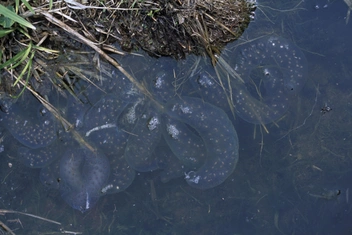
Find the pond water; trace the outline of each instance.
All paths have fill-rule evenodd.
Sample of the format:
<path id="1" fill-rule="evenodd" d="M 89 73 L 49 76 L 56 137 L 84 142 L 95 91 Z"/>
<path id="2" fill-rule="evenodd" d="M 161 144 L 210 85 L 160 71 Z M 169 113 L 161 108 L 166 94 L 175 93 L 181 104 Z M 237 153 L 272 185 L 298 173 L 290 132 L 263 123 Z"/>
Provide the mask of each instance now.
<path id="1" fill-rule="evenodd" d="M 352 174 L 352 69 L 352 22 L 346 23 L 347 6 L 343 1 L 315 0 L 290 2 L 274 0 L 258 2 L 255 19 L 239 40 L 228 45 L 220 56 L 219 62 L 215 69 L 208 58 L 189 56 L 182 62 L 167 58 L 154 59 L 144 55 L 113 56 L 146 90 L 140 90 L 119 71 L 102 62 L 103 72 L 99 73 L 89 64 L 80 68 L 97 74 L 105 80 L 96 82 L 96 86 L 82 80 L 72 82 L 77 99 L 69 94 L 49 93 L 48 97 L 74 127 L 75 132 L 66 132 L 51 113 L 28 94 L 24 94 L 22 101 L 14 104 L 5 99 L 1 105 L 8 108 L 8 114 L 1 114 L 0 183 L 0 209 L 24 212 L 57 221 L 60 225 L 15 213 L 5 213 L 0 219 L 17 234 L 52 234 L 64 232 L 75 234 L 349 234 L 352 230 L 350 222 L 352 218 L 350 193 Z"/>

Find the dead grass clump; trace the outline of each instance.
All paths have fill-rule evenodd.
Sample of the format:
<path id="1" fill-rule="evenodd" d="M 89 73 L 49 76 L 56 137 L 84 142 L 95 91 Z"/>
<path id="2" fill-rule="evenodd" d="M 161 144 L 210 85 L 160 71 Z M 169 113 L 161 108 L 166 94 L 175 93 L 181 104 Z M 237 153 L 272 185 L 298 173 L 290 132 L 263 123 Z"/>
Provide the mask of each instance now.
<path id="1" fill-rule="evenodd" d="M 119 6 L 125 8 L 136 8 L 140 10 L 136 11 L 118 11 L 115 23 L 116 28 L 121 35 L 121 44 L 124 49 L 129 50 L 137 46 L 142 48 L 147 51 L 150 55 L 159 56 L 165 55 L 177 58 L 183 58 L 186 54 L 191 53 L 198 54 L 205 51 L 211 57 L 214 53 L 218 53 L 225 44 L 238 38 L 243 32 L 248 25 L 255 9 L 255 3 L 247 0 L 188 0 L 184 1 L 178 0 L 166 0 L 144 1 L 129 0 Z"/>

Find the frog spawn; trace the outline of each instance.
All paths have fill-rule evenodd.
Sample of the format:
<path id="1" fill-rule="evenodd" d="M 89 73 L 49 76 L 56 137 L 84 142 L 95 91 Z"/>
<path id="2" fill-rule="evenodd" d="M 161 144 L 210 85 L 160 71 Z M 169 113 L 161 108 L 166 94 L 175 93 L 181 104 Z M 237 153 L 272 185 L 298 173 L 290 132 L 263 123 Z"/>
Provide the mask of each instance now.
<path id="1" fill-rule="evenodd" d="M 132 85 L 109 87 L 109 94 L 102 94 L 98 91 L 92 92 L 98 95 L 99 99 L 75 105 L 71 102 L 68 107 L 73 115 L 70 121 L 76 124 L 76 129 L 97 152 L 89 150 L 82 146 L 69 146 L 67 153 L 60 153 L 52 159 L 45 158 L 44 151 L 36 155 L 28 154 L 27 150 L 40 149 L 54 145 L 57 138 L 55 126 L 51 130 L 53 138 L 47 138 L 47 142 L 29 142 L 29 132 L 24 132 L 25 139 L 15 133 L 20 131 L 11 126 L 7 127 L 13 134 L 28 149 L 22 149 L 22 156 L 28 156 L 23 161 L 32 167 L 42 168 L 41 179 L 46 186 L 60 189 L 62 197 L 70 206 L 83 212 L 91 208 L 103 194 L 120 192 L 125 189 L 134 181 L 135 171 L 150 172 L 161 168 L 160 177 L 163 183 L 183 175 L 190 186 L 201 189 L 209 189 L 223 183 L 234 170 L 238 160 L 238 138 L 232 123 L 227 116 L 217 99 L 228 99 L 219 87 L 212 73 L 200 73 L 192 84 L 196 91 L 202 96 L 204 100 L 186 95 L 176 96 L 173 78 L 168 72 L 159 71 L 149 88 L 156 102 L 142 95 L 130 92 Z M 292 54 L 292 48 L 280 39 L 274 38 L 263 40 L 248 48 L 242 48 L 238 62 L 234 67 L 242 77 L 248 76 L 253 80 L 258 73 L 265 91 L 256 96 L 251 93 L 252 89 L 247 85 L 236 82 L 232 86 L 235 103 L 235 109 L 239 116 L 252 123 L 267 123 L 278 118 L 287 107 L 285 101 L 291 96 L 281 91 L 296 94 L 305 80 L 297 81 L 293 79 L 303 74 L 305 64 L 291 57 L 299 55 L 299 51 Z M 286 59 L 271 55 L 269 49 L 284 57 L 288 56 L 292 59 Z M 269 54 L 269 60 L 264 57 L 251 59 L 258 54 Z M 8 120 L 13 123 L 15 119 L 8 116 Z M 264 104 L 270 108 L 262 108 Z M 276 97 L 270 99 L 270 94 Z M 206 100 L 209 96 L 213 100 Z"/>
<path id="2" fill-rule="evenodd" d="M 229 81 L 226 75 L 219 78 L 213 68 L 209 68 L 209 71 L 202 71 L 191 78 L 191 82 L 193 86 L 200 94 L 204 100 L 216 106 L 228 111 L 230 110 L 229 105 L 232 105 L 237 115 L 247 122 L 255 124 L 266 124 L 275 121 L 285 114 L 293 97 L 297 95 L 304 86 L 307 76 L 307 63 L 304 55 L 300 49 L 286 39 L 274 36 L 266 36 L 248 43 L 238 46 L 235 50 L 228 55 L 223 55 L 228 57 L 229 64 L 237 76 Z"/>

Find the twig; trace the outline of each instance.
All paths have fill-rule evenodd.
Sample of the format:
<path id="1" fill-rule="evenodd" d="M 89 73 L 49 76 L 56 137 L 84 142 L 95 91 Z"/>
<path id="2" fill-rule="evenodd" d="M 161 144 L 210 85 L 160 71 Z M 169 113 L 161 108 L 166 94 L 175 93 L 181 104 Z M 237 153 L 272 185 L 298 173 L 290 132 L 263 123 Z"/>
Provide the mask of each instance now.
<path id="1" fill-rule="evenodd" d="M 156 102 L 148 90 L 134 78 L 123 68 L 122 67 L 118 62 L 108 55 L 91 41 L 80 34 L 76 31 L 74 30 L 63 22 L 56 18 L 52 15 L 47 12 L 41 12 L 41 14 L 45 16 L 48 21 L 58 26 L 63 29 L 70 34 L 74 36 L 79 40 L 89 46 L 93 49 L 100 55 L 113 65 L 129 79 L 140 91 L 151 99 L 151 100 Z"/>
<path id="2" fill-rule="evenodd" d="M 141 9 L 135 8 L 119 8 L 101 7 L 89 6 L 83 5 L 73 0 L 64 0 L 69 8 L 76 9 L 96 9 L 111 10 L 115 10 L 132 11 L 136 11 Z"/>
<path id="3" fill-rule="evenodd" d="M 13 231 L 6 225 L 2 222 L 0 220 L 0 227 L 1 227 L 7 232 L 12 235 L 15 235 L 15 233 L 13 233 Z"/>
<path id="4" fill-rule="evenodd" d="M 61 225 L 61 223 L 53 220 L 47 219 L 46 218 L 31 214 L 17 211 L 2 209 L 0 209 L 0 214 L 19 214 L 31 217 L 42 220 L 48 222 L 59 225 Z"/>
<path id="5" fill-rule="evenodd" d="M 316 94 L 315 98 L 314 103 L 311 110 L 309 114 L 304 120 L 302 124 L 293 129 L 292 129 L 287 133 L 283 136 L 276 141 L 278 141 L 284 138 L 292 132 L 300 128 L 306 124 L 306 122 L 311 115 L 313 114 L 315 107 L 317 103 L 317 100 L 319 92 L 319 83 L 318 86 L 316 89 Z"/>

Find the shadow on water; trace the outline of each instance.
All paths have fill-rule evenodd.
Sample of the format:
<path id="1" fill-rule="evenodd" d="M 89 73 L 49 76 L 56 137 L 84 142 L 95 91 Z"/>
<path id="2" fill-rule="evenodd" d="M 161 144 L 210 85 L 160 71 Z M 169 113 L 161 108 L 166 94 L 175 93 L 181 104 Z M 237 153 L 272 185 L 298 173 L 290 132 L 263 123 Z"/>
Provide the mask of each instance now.
<path id="1" fill-rule="evenodd" d="M 279 35 L 292 41 L 305 53 L 308 65 L 308 80 L 302 91 L 291 102 L 289 108 L 282 119 L 266 125 L 267 133 L 258 125 L 249 124 L 237 117 L 233 122 L 238 134 L 240 144 L 239 161 L 235 170 L 224 183 L 212 189 L 201 190 L 190 187 L 182 177 L 164 183 L 160 181 L 158 170 L 148 173 L 137 173 L 132 184 L 123 192 L 103 196 L 93 208 L 83 213 L 73 209 L 63 201 L 58 190 L 43 187 L 39 180 L 39 169 L 32 169 L 25 166 L 16 157 L 19 145 L 5 129 L 1 133 L 2 139 L 1 145 L 5 148 L 0 154 L 0 208 L 26 212 L 59 221 L 63 226 L 55 225 L 17 214 L 9 214 L 1 215 L 0 220 L 7 224 L 16 234 L 38 234 L 48 232 L 59 233 L 61 229 L 89 234 L 330 234 L 347 234 L 352 232 L 351 196 L 352 120 L 351 64 L 352 22 L 346 25 L 345 19 L 347 8 L 343 1 L 317 1 L 304 1 L 287 4 L 282 1 L 259 2 L 256 18 L 240 40 L 228 46 L 228 50 L 250 39 L 269 34 Z M 121 61 L 122 66 L 127 67 L 137 76 L 150 72 L 148 59 L 142 58 L 130 57 Z M 185 75 L 190 66 L 185 65 Z M 189 88 L 185 87 L 183 92 L 187 93 Z"/>

